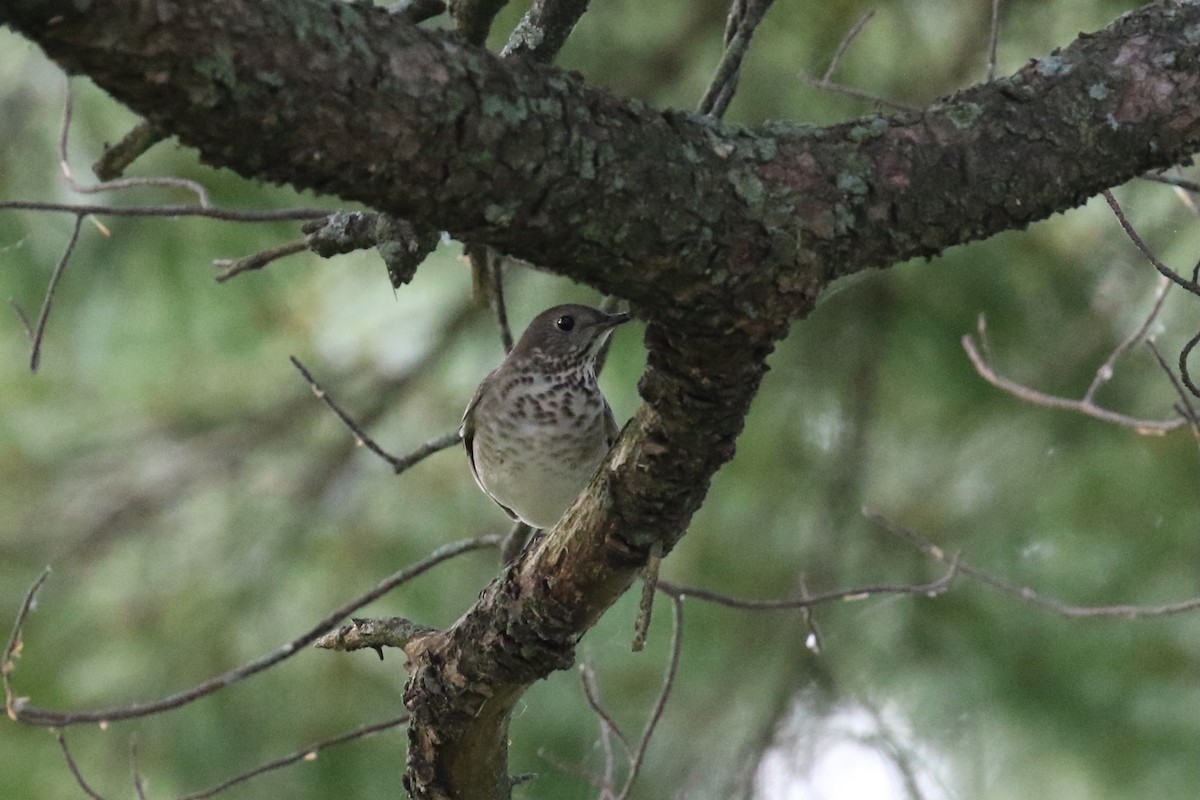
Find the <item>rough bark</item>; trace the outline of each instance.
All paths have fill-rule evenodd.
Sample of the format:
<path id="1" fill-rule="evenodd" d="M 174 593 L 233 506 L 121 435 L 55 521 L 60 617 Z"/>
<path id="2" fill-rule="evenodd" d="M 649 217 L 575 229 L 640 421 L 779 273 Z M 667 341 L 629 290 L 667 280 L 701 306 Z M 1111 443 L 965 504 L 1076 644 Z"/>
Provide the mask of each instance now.
<path id="1" fill-rule="evenodd" d="M 655 314 L 683 305 L 689 318 L 706 305 L 728 320 L 778 320 L 804 314 L 816 292 L 836 275 L 923 255 L 1046 217 L 1149 168 L 1173 164 L 1192 154 L 1200 127 L 1196 4 L 1153 3 L 1002 80 L 965 90 L 921 112 L 892 118 L 873 116 L 825 129 L 779 123 L 750 131 L 613 97 L 549 67 L 495 56 L 451 37 L 405 24 L 371 6 L 321 0 L 170 3 L 127 0 L 93 4 L 56 0 L 12 0 L 0 10 L 0 20 L 33 38 L 68 71 L 86 73 L 113 96 L 200 150 L 205 160 L 252 177 L 335 194 L 502 250 L 632 299 Z"/>
<path id="2" fill-rule="evenodd" d="M 521 257 L 629 300 L 647 321 L 648 366 L 640 386 L 644 402 L 591 487 L 553 531 L 495 580 L 453 628 L 418 639 L 408 648 L 414 667 L 404 697 L 413 714 L 406 785 L 415 797 L 507 798 L 506 749 L 508 714 L 528 684 L 571 663 L 576 641 L 628 587 L 653 545 L 667 553 L 682 536 L 715 471 L 730 458 L 772 346 L 833 278 L 941 250 L 1047 217 L 1148 169 L 1185 161 L 1200 143 L 1200 4 L 1153 3 L 1004 79 L 968 89 L 914 114 L 869 117 L 826 128 L 775 123 L 752 131 L 613 97 L 559 71 L 520 59 L 502 59 L 447 35 L 412 27 L 371 6 L 324 0 L 209 2 L 10 0 L 0 5 L 0 21 L 30 37 L 69 72 L 85 73 L 112 95 L 216 164 L 250 177 L 328 193 Z"/>

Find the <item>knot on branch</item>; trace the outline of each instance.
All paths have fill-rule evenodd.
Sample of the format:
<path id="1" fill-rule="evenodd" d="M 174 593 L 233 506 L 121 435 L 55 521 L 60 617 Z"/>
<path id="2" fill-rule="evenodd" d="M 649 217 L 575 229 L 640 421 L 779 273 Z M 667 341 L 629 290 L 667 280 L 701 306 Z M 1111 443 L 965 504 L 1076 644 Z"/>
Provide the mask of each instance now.
<path id="1" fill-rule="evenodd" d="M 574 606 L 559 602 L 551 591 L 540 591 L 535 599 L 499 606 L 493 619 L 496 625 L 493 657 L 498 667 L 508 673 L 518 683 L 530 683 L 555 671 L 574 667 L 574 649 L 579 637 L 573 619 L 578 609 Z"/>
<path id="2" fill-rule="evenodd" d="M 409 221 L 381 213 L 359 211 L 355 212 L 337 212 L 321 220 L 307 223 L 302 227 L 308 247 L 314 252 L 324 258 L 374 246 L 384 261 L 393 288 L 398 288 L 412 279 L 418 266 L 436 248 L 440 235 L 438 231 L 418 226 Z"/>
<path id="3" fill-rule="evenodd" d="M 351 651 L 366 648 L 374 649 L 382 661 L 384 647 L 392 647 L 404 649 L 408 654 L 410 646 L 420 647 L 420 639 L 435 632 L 435 628 L 413 622 L 401 616 L 377 619 L 352 618 L 352 624 L 341 627 L 318 638 L 313 644 L 315 648 L 343 651 Z"/>
<path id="4" fill-rule="evenodd" d="M 457 667 L 469 675 L 478 675 L 492 685 L 503 684 L 527 685 L 553 672 L 574 667 L 574 648 L 580 636 L 577 603 L 563 600 L 555 590 L 554 578 L 528 571 L 524 568 L 532 548 L 506 567 L 503 573 L 484 589 L 476 606 L 447 633 L 454 651 L 463 654 Z"/>

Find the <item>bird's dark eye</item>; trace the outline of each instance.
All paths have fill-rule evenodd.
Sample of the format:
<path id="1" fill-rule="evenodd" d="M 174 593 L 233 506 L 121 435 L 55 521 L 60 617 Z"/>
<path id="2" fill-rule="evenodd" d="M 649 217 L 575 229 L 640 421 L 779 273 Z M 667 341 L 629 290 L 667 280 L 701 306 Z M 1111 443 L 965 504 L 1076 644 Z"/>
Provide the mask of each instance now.
<path id="1" fill-rule="evenodd" d="M 568 332 L 572 331 L 575 325 L 575 320 L 573 316 L 569 315 L 564 315 L 559 317 L 555 321 L 555 325 L 557 329 L 564 332 Z"/>

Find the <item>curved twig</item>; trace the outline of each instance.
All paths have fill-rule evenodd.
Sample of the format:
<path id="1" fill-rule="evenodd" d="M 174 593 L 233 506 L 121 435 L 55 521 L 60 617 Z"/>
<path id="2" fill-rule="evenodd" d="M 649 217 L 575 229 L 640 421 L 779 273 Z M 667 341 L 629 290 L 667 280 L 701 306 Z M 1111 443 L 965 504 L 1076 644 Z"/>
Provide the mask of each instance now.
<path id="1" fill-rule="evenodd" d="M 1180 351 L 1179 362 L 1180 377 L 1183 383 L 1194 396 L 1200 397 L 1200 389 L 1193 381 L 1188 370 L 1187 361 L 1191 352 L 1200 340 L 1200 332 L 1197 332 Z"/>
<path id="2" fill-rule="evenodd" d="M 733 0 L 727 20 L 725 34 L 725 50 L 707 90 L 698 107 L 699 112 L 719 119 L 723 116 L 734 96 L 740 76 L 741 65 L 757 28 L 772 4 L 774 0 Z"/>
<path id="3" fill-rule="evenodd" d="M 957 559 L 951 558 L 945 562 L 950 565 L 946 573 L 934 581 L 924 584 L 888 585 L 874 585 L 814 594 L 803 592 L 801 597 L 763 600 L 740 599 L 703 588 L 682 586 L 668 581 L 659 581 L 658 589 L 674 599 L 696 599 L 730 608 L 755 611 L 764 610 L 788 610 L 805 609 L 831 602 L 863 600 L 882 595 L 917 595 L 934 598 L 950 588 L 960 570 Z"/>
<path id="4" fill-rule="evenodd" d="M 216 282 L 224 282 L 242 273 L 261 269 L 275 260 L 309 250 L 309 243 L 305 238 L 237 259 L 217 259 L 213 261 L 214 267 L 223 268 L 216 278 Z"/>
<path id="5" fill-rule="evenodd" d="M 664 676 L 662 687 L 637 747 L 630 761 L 630 770 L 623 788 L 616 800 L 626 800 L 638 775 L 651 739 L 658 723 L 661 719 L 671 692 L 681 658 L 683 633 L 683 602 L 681 597 L 672 597 L 673 621 L 671 648 L 671 655 Z"/>
<path id="6" fill-rule="evenodd" d="M 394 728 L 407 722 L 409 718 L 408 713 L 377 723 L 365 724 L 346 733 L 321 741 L 288 755 L 271 761 L 236 775 L 206 790 L 181 797 L 177 800 L 203 800 L 214 796 L 234 786 L 269 772 L 303 761 L 314 761 L 319 752 L 329 747 L 367 737 Z"/>
<path id="7" fill-rule="evenodd" d="M 938 546 L 910 530 L 900 527 L 881 515 L 864 509 L 864 515 L 882 527 L 885 531 L 910 544 L 935 561 L 953 564 L 957 572 L 978 582 L 1018 598 L 1029 604 L 1068 618 L 1112 618 L 1135 619 L 1173 615 L 1200 610 L 1200 596 L 1159 605 L 1140 605 L 1124 604 L 1101 606 L 1074 605 L 1039 593 L 1028 587 L 1017 584 L 1007 579 L 967 564 L 959 555 L 952 556 Z"/>
<path id="8" fill-rule="evenodd" d="M 337 404 L 324 388 L 318 383 L 307 368 L 294 356 L 289 356 L 290 361 L 308 382 L 314 394 L 325 403 L 354 434 L 356 443 L 366 447 L 372 452 L 392 465 L 394 472 L 398 474 L 413 466 L 432 454 L 448 448 L 459 442 L 461 438 L 457 430 L 451 431 L 434 438 L 416 448 L 404 456 L 398 457 L 387 452 L 365 433 L 355 420 Z"/>
<path id="9" fill-rule="evenodd" d="M 1160 261 L 1149 248 L 1131 224 L 1110 190 L 1105 189 L 1102 194 L 1117 218 L 1124 231 L 1144 257 L 1149 260 L 1158 272 L 1165 277 L 1194 295 L 1200 296 L 1200 285 L 1197 281 L 1184 278 Z"/>
<path id="10" fill-rule="evenodd" d="M 32 349 L 30 359 L 30 371 L 36 373 L 40 365 L 42 345 L 55 292 L 77 243 L 84 217 L 83 215 L 76 215 L 74 224 L 68 241 L 48 283 L 41 310 L 32 334 Z"/>
<path id="11" fill-rule="evenodd" d="M 106 800 L 103 796 L 97 793 L 87 782 L 72 755 L 62 731 L 56 731 L 56 738 L 65 759 L 69 770 L 79 787 L 87 796 L 93 800 Z"/>
<path id="12" fill-rule="evenodd" d="M 271 652 L 241 666 L 227 671 L 192 688 L 155 701 L 92 711 L 66 712 L 11 703 L 9 713 L 14 720 L 31 725 L 61 727 L 85 723 L 104 723 L 143 717 L 180 707 L 247 678 L 293 656 L 358 609 L 386 594 L 394 588 L 415 578 L 445 561 L 470 551 L 498 546 L 501 536 L 490 535 L 447 544 L 437 549 L 429 556 L 389 576 L 370 590 L 333 611 L 306 632 Z M 41 584 L 44 574 L 30 594 Z M 18 614 L 18 624 L 24 615 Z M 8 676 L 6 671 L 5 680 L 7 686 Z M 19 624 L 13 629 L 19 632 Z"/>
<path id="13" fill-rule="evenodd" d="M 62 123 L 60 130 L 59 143 L 60 168 L 64 179 L 73 191 L 83 194 L 91 194 L 135 188 L 180 188 L 194 193 L 201 208 L 210 208 L 211 202 L 206 188 L 196 181 L 175 177 L 155 177 L 121 178 L 104 181 L 97 184 L 82 184 L 75 180 L 67 155 L 69 135 L 73 112 L 73 96 L 68 78 Z"/>
<path id="14" fill-rule="evenodd" d="M 5 693 L 5 706 L 7 717 L 17 722 L 21 708 L 24 704 L 23 699 L 17 698 L 11 684 L 11 677 L 16 668 L 15 660 L 20 654 L 23 647 L 22 632 L 23 626 L 29 614 L 35 606 L 36 595 L 50 574 L 50 567 L 46 567 L 27 592 L 15 617 L 9 640 L 6 646 L 3 658 L 0 662 L 0 678 L 3 682 Z"/>
<path id="15" fill-rule="evenodd" d="M 14 200 L 10 201 L 0 201 L 0 210 L 23 210 L 41 212 L 66 213 L 78 215 L 102 215 L 126 217 L 201 217 L 224 221 L 250 223 L 266 223 L 284 221 L 306 221 L 326 218 L 331 212 L 327 209 L 303 208 L 259 210 L 255 209 L 236 209 L 190 205 L 118 206 L 104 204 L 64 203 L 41 201 Z"/>
<path id="16" fill-rule="evenodd" d="M 1132 417 L 1098 406 L 1087 397 L 1081 400 L 1075 400 L 1045 393 L 1018 383 L 996 372 L 981 354 L 970 333 L 961 338 L 961 344 L 979 375 L 990 384 L 1024 401 L 1039 406 L 1074 411 L 1096 419 L 1129 428 L 1140 434 L 1160 436 L 1183 427 L 1187 423 L 1184 419 L 1161 420 L 1149 420 Z M 984 321 L 981 314 L 979 330 L 983 331 Z"/>

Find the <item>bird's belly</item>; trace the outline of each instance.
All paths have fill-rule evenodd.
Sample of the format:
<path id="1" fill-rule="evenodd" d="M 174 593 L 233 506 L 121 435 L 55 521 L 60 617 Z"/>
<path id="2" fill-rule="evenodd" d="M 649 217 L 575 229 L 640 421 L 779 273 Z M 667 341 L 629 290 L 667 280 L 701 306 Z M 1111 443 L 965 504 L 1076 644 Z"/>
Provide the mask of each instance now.
<path id="1" fill-rule="evenodd" d="M 478 432 L 475 441 L 476 465 L 480 480 L 487 492 L 528 524 L 540 528 L 551 528 L 585 486 L 608 450 L 603 425 L 596 425 L 593 431 L 575 431 L 565 436 L 561 430 L 549 431 L 545 426 L 520 425 L 508 431 L 503 445 L 483 432 Z M 486 450 L 490 457 L 479 459 L 481 448 Z"/>

